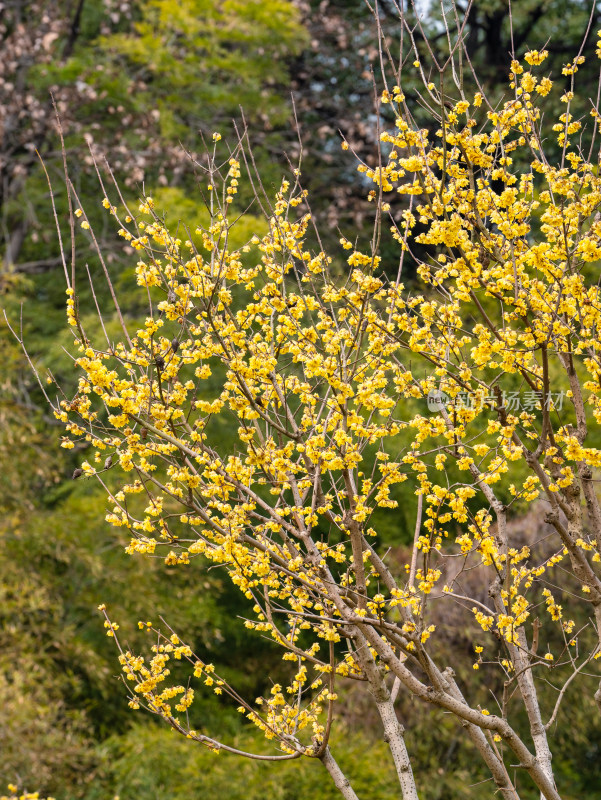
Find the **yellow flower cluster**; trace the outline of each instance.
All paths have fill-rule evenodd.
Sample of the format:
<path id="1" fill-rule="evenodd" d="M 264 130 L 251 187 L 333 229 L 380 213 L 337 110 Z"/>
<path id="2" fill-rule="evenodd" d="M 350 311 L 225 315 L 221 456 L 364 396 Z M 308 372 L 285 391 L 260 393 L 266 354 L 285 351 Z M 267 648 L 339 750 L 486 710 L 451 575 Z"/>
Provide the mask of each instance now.
<path id="1" fill-rule="evenodd" d="M 83 439 L 99 455 L 108 451 L 124 478 L 121 488 L 110 493 L 109 521 L 130 531 L 129 553 L 162 553 L 168 565 L 187 565 L 198 556 L 225 567 L 235 585 L 256 605 L 247 627 L 270 635 L 299 667 L 286 691 L 277 686 L 262 704 L 263 714 L 243 705 L 241 710 L 288 752 L 294 752 L 293 738 L 305 727 L 322 736 L 321 709 L 336 693 L 321 686 L 322 675 L 365 677 L 356 653 L 338 651 L 350 628 L 371 626 L 383 648 L 391 641 L 404 658 L 420 655 L 435 632 L 430 601 L 448 593 L 448 562 L 480 571 L 495 603 L 472 605 L 476 621 L 515 649 L 535 602 L 540 602 L 540 580 L 568 558 L 591 602 L 601 603 L 598 538 L 583 530 L 580 491 L 595 525 L 601 516 L 589 479 L 601 462 L 601 449 L 588 439 L 587 410 L 601 423 L 601 292 L 597 278 L 601 249 L 601 175 L 578 149 L 579 122 L 569 114 L 570 96 L 554 127 L 566 156 L 553 166 L 543 152 L 540 104 L 553 86 L 514 61 L 510 75 L 512 98 L 486 111 L 481 96 L 455 103 L 435 130 L 416 129 L 396 88 L 386 98 L 395 113 L 395 128 L 381 136 L 389 151 L 381 166 L 359 168 L 384 194 L 385 203 L 408 202 L 394 218 L 392 233 L 403 255 L 411 238 L 426 252 L 411 290 L 388 276 L 379 255 L 342 237 L 340 251 L 331 255 L 311 245 L 311 219 L 300 184 L 283 181 L 262 234 L 242 235 L 230 209 L 243 174 L 239 157 L 231 157 L 220 195 L 212 172 L 210 221 L 196 229 L 194 242 L 174 237 L 147 197 L 139 208 L 142 217 L 120 231 L 137 254 L 136 279 L 150 299 L 147 319 L 108 350 L 80 340 L 77 364 L 82 373 L 76 397 L 55 410 L 71 435 L 64 445 Z M 132 699 L 169 718 L 190 705 L 194 693 L 179 686 L 160 691 L 171 658 L 192 658 L 192 652 L 171 641 L 160 645 L 149 663 L 122 653 L 123 670 L 136 687 Z M 396 519 L 408 496 L 419 498 L 420 515 L 414 551 L 398 581 L 379 553 L 378 521 L 388 514 Z M 543 495 L 557 542 L 541 556 L 508 531 L 508 504 L 530 502 Z M 221 691 L 208 666 L 195 660 L 194 673 Z M 545 588 L 545 602 L 552 620 L 561 620 L 563 611 Z M 68 290 L 68 322 L 76 329 L 76 294 Z M 312 699 L 302 708 L 285 698 L 308 690 Z M 548 53 L 529 51 L 525 63 L 538 68 Z M 582 61 L 577 59 L 563 71 L 573 77 Z"/>

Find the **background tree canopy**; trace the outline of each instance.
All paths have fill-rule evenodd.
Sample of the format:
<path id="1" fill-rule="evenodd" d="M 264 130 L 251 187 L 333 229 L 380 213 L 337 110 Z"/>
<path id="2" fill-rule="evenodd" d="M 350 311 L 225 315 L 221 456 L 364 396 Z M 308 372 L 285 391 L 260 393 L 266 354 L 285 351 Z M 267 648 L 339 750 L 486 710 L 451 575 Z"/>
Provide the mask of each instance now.
<path id="1" fill-rule="evenodd" d="M 0 3 L 0 289 L 8 320 L 26 339 L 31 358 L 64 382 L 68 373 L 62 270 L 45 169 L 50 177 L 60 227 L 69 236 L 63 159 L 67 160 L 74 190 L 101 241 L 113 281 L 119 288 L 132 273 L 131 259 L 105 223 L 95 166 L 108 162 L 129 203 L 149 193 L 174 223 L 203 215 L 196 166 L 214 131 L 248 130 L 258 171 L 270 190 L 300 154 L 314 213 L 330 241 L 367 235 L 366 186 L 352 153 L 340 153 L 341 135 L 366 165 L 377 166 L 379 130 L 389 111 L 379 104 L 378 38 L 372 14 L 363 0 L 131 0 L 6 0 Z M 134 622 L 150 613 L 178 618 L 202 652 L 219 662 L 240 692 L 255 696 L 265 690 L 262 663 L 279 664 L 276 649 L 251 637 L 242 624 L 245 604 L 218 570 L 186 571 L 156 562 L 152 569 L 122 552 L 128 541 L 104 522 L 105 498 L 92 481 L 70 479 L 83 454 L 58 450 L 59 433 L 15 338 L 4 324 L 0 329 L 0 464 L 0 646 L 0 778 L 58 797 L 98 800 L 119 795 L 122 800 L 221 793 L 230 798 L 324 799 L 337 796 L 307 765 L 293 764 L 274 769 L 251 763 L 231 765 L 174 737 L 150 719 L 137 717 L 115 698 L 114 653 L 95 611 L 100 602 L 110 603 L 115 616 L 132 624 L 123 634 L 133 644 L 140 635 Z M 506 82 L 511 56 L 549 41 L 550 67 L 556 73 L 577 53 L 590 20 L 593 38 L 601 20 L 601 6 L 574 0 L 526 0 L 514 5 L 512 38 L 506 0 L 475 0 L 465 24 L 468 53 L 480 81 L 493 96 Z M 423 796 L 437 800 L 488 799 L 491 786 L 465 783 L 473 758 L 450 723 L 434 727 L 429 712 L 408 710 L 408 742 L 431 782 Z M 387 796 L 396 784 L 392 768 L 383 771 L 377 720 L 365 715 L 351 687 L 344 699 L 349 734 L 338 733 L 337 752 L 367 796 Z M 556 759 L 575 800 L 593 800 L 599 792 L 601 724 L 575 705 L 565 709 L 569 720 Z M 257 736 L 208 691 L 202 712 L 243 745 Z M 412 494 L 408 493 L 397 523 L 381 530 L 392 551 L 400 556 L 413 538 Z M 456 670 L 476 683 L 470 632 L 456 629 L 449 618 L 448 646 L 461 655 Z M 436 4 L 431 4 L 422 24 L 433 49 L 443 57 L 447 45 Z M 394 0 L 379 0 L 378 9 L 389 45 L 397 48 L 401 28 Z M 95 278 L 102 271 L 88 233 L 77 229 L 77 251 Z M 586 64 L 580 83 L 581 112 L 599 79 Z M 108 289 L 97 279 L 96 296 L 112 327 Z M 145 311 L 126 295 L 122 303 L 141 317 Z M 415 102 L 415 116 L 428 124 L 427 112 Z M 241 212 L 252 200 L 242 190 L 238 202 Z M 405 209 L 400 198 L 392 213 L 399 217 Z M 363 717 L 363 732 L 357 736 L 355 722 Z M 467 9 L 456 3 L 461 22 Z M 532 515 L 520 524 L 538 525 Z"/>

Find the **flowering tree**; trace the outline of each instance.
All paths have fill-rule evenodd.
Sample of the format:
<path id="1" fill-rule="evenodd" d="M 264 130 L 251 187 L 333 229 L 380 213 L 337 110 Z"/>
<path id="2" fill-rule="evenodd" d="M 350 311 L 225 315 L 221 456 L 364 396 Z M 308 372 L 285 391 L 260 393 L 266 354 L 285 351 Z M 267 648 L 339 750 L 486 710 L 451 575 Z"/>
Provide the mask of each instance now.
<path id="1" fill-rule="evenodd" d="M 219 564 L 254 609 L 245 626 L 274 639 L 291 669 L 288 685 L 277 684 L 255 702 L 242 697 L 176 628 L 178 623 L 139 623 L 155 636 L 149 656 L 127 650 L 107 609 L 102 606 L 108 635 L 115 638 L 132 708 L 144 707 L 190 739 L 212 748 L 270 761 L 307 757 L 321 761 L 345 799 L 357 797 L 329 747 L 341 687 L 359 681 L 377 710 L 405 800 L 419 797 L 395 701 L 405 693 L 456 718 L 504 800 L 515 799 L 534 784 L 547 800 L 563 796 L 552 771 L 553 731 L 567 693 L 576 685 L 601 708 L 601 690 L 590 684 L 601 649 L 601 514 L 594 476 L 600 464 L 601 365 L 598 338 L 601 302 L 596 265 L 601 258 L 601 186 L 592 133 L 585 153 L 582 122 L 570 114 L 582 51 L 562 71 L 570 86 L 559 98 L 565 109 L 548 131 L 540 107 L 555 89 L 542 70 L 547 52 L 531 50 L 511 64 L 509 98 L 494 108 L 482 92 L 466 95 L 469 59 L 460 28 L 448 62 L 399 66 L 381 101 L 393 112 L 395 128 L 383 133 L 379 167 L 358 166 L 374 186 L 368 195 L 375 209 L 374 239 L 364 248 L 343 235 L 340 253 L 324 253 L 313 225 L 299 168 L 271 199 L 257 182 L 243 137 L 221 162 L 219 133 L 203 167 L 206 218 L 170 231 L 150 196 L 133 212 L 120 197 L 102 201 L 136 255 L 136 279 L 149 304 L 146 319 L 139 325 L 121 308 L 111 285 L 119 336 L 97 306 L 100 325 L 92 336 L 79 307 L 76 277 L 66 267 L 68 318 L 77 342 L 78 391 L 54 407 L 67 429 L 63 447 L 86 441 L 94 455 L 75 470 L 74 478 L 94 475 L 105 485 L 111 506 L 107 520 L 129 531 L 128 553 L 161 554 L 170 565 Z M 195 730 L 188 719 L 196 680 L 229 697 L 275 746 L 272 755 L 243 753 L 216 737 Z M 451 605 L 478 626 L 474 666 L 492 688 L 492 710 L 481 707 L 471 682 L 459 683 L 442 650 L 444 609 Z M 396 516 L 406 481 L 414 498 L 415 538 L 405 564 L 390 559 L 381 544 L 377 520 Z M 402 87 L 407 70 L 424 83 L 419 99 L 431 114 L 431 129 L 417 127 Z M 234 212 L 241 180 L 252 182 L 264 220 Z M 546 522 L 529 542 L 512 520 L 532 503 Z M 399 252 L 398 269 L 382 262 L 379 243 L 390 229 Z M 185 686 L 169 678 L 175 662 L 189 663 L 190 678 Z M 406 26 L 404 47 L 417 54 L 414 30 Z M 223 447 L 224 429 L 234 431 L 235 446 Z M 80 225 L 94 237 L 84 211 L 77 207 Z M 403 282 L 403 274 L 413 263 L 417 278 Z M 601 117 L 591 100 L 594 130 Z"/>

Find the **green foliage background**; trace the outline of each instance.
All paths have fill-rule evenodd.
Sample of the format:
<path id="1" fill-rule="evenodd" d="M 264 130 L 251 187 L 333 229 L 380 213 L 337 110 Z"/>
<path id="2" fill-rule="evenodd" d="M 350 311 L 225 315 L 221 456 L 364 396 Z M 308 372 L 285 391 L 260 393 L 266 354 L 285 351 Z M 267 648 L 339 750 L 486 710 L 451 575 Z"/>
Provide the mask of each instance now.
<path id="1" fill-rule="evenodd" d="M 241 621 L 245 603 L 219 573 L 198 565 L 177 569 L 124 554 L 125 537 L 104 522 L 105 499 L 94 483 L 69 479 L 82 454 L 59 451 L 59 434 L 15 339 L 4 325 L 0 335 L 0 780 L 65 799 L 100 800 L 118 795 L 122 800 L 224 796 L 229 799 L 326 800 L 338 796 L 318 761 L 272 766 L 211 754 L 128 708 L 112 643 L 106 636 L 95 607 L 106 602 L 132 647 L 140 640 L 137 619 L 173 619 L 194 645 L 220 666 L 242 695 L 262 692 L 268 665 L 278 672 L 279 655 L 267 642 L 248 635 Z M 109 32 L 103 31 L 104 4 L 85 3 L 78 40 L 69 59 L 29 67 L 28 89 L 45 99 L 50 88 L 84 81 L 94 90 L 89 100 L 72 109 L 72 123 L 64 135 L 73 186 L 106 248 L 108 265 L 124 306 L 133 318 L 145 312 L 130 287 L 133 264 L 107 226 L 99 185 L 82 140 L 87 132 L 100 142 L 130 202 L 135 204 L 143 189 L 167 212 L 170 225 L 202 218 L 194 168 L 160 156 L 182 146 L 196 154 L 213 130 L 226 130 L 242 105 L 256 142 L 257 167 L 269 192 L 288 167 L 282 150 L 293 141 L 289 96 L 292 85 L 312 134 L 327 122 L 327 133 L 309 139 L 317 151 L 307 153 L 306 170 L 318 218 L 327 219 L 335 177 L 362 195 L 349 161 L 319 157 L 339 150 L 335 119 L 345 119 L 345 93 L 350 94 L 348 128 L 370 115 L 371 80 L 356 74 L 359 56 L 368 65 L 375 40 L 369 14 L 363 3 L 290 2 L 286 0 L 154 0 L 137 3 Z M 66 387 L 73 378 L 63 347 L 68 343 L 61 267 L 54 265 L 38 273 L 18 266 L 57 256 L 56 235 L 44 172 L 30 164 L 22 190 L 3 204 L 3 226 L 9 230 L 28 217 L 28 232 L 15 267 L 5 264 L 1 274 L 2 304 L 13 327 L 21 331 L 35 364 L 53 372 Z M 492 788 L 454 723 L 410 702 L 400 701 L 419 789 L 425 800 L 485 800 Z M 361 798 L 385 798 L 399 792 L 377 721 L 364 714 L 359 693 L 350 686 L 343 691 L 343 722 L 334 734 L 333 748 Z M 567 703 L 552 741 L 565 800 L 594 800 L 601 778 L 601 722 L 590 703 Z M 551 53 L 556 62 L 574 55 L 589 9 L 575 0 L 529 0 L 513 10 L 523 46 L 535 46 L 561 31 L 561 46 Z M 483 0 L 474 4 L 473 61 L 483 80 L 492 88 L 506 76 L 494 59 L 507 50 L 506 3 Z M 228 706 L 207 694 L 200 707 L 198 726 L 259 753 L 266 746 Z M 400 554 L 412 537 L 412 487 L 405 488 L 398 520 L 376 521 L 385 542 Z M 448 630 L 455 670 L 464 681 L 481 681 L 483 704 L 490 703 L 484 672 L 474 673 L 469 632 Z M 88 237 L 77 233 L 80 281 L 87 261 L 110 328 L 110 300 Z M 53 183 L 58 217 L 66 234 L 67 204 L 57 137 L 44 155 Z M 346 11 L 350 26 L 342 43 L 327 23 Z M 150 152 L 142 180 L 131 176 L 137 152 Z M 260 232 L 259 210 L 252 208 L 245 224 Z M 83 305 L 92 295 L 80 286 Z M 66 13 L 72 6 L 58 3 L 58 13 Z"/>

